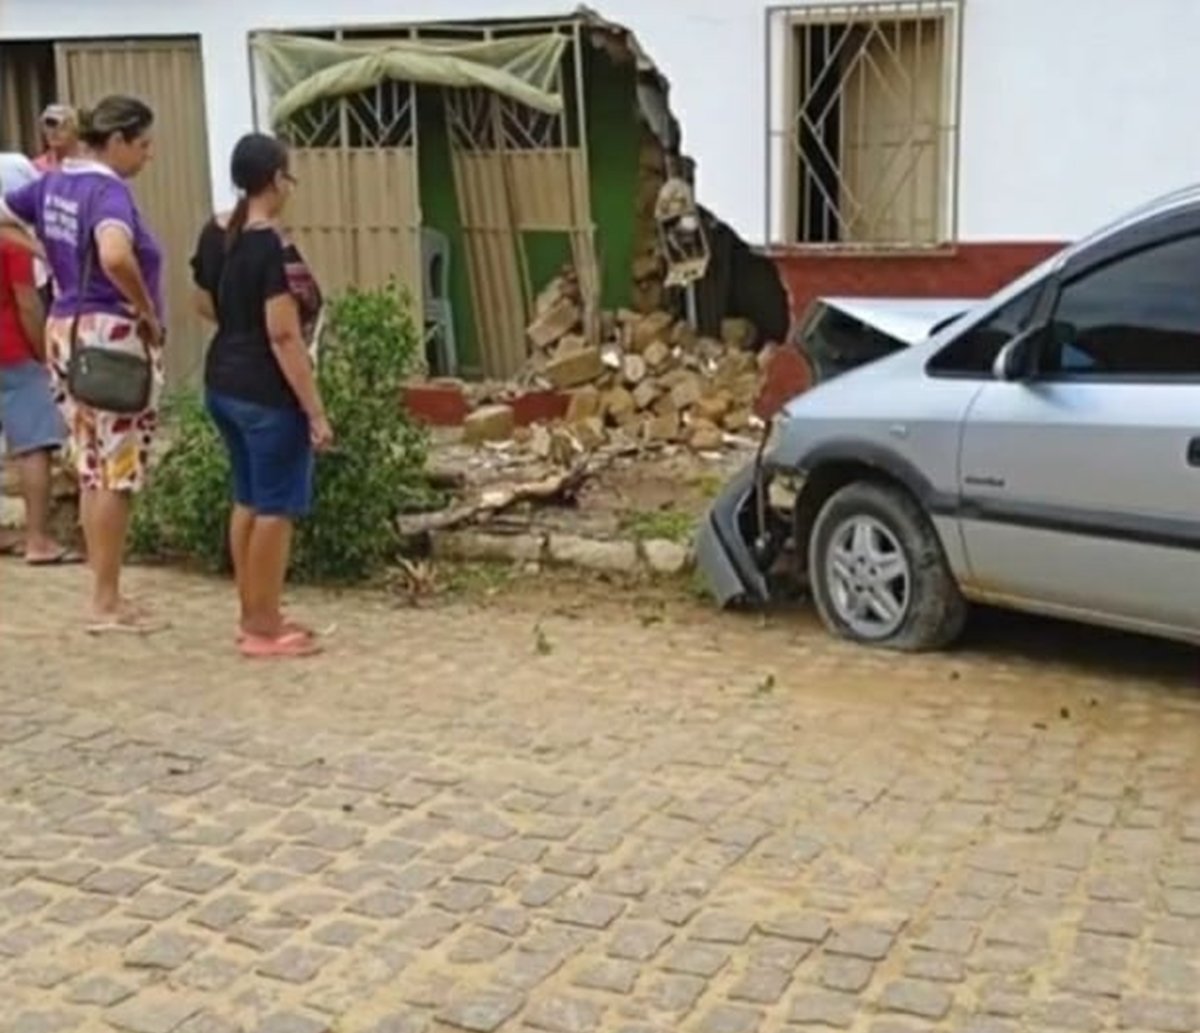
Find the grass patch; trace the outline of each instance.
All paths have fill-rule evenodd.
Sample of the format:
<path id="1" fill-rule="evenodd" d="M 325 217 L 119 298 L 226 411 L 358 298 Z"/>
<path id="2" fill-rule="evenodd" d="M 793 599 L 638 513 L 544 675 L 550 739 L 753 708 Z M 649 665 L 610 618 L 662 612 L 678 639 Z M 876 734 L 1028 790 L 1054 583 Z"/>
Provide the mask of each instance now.
<path id="1" fill-rule="evenodd" d="M 662 539 L 684 544 L 690 541 L 694 532 L 697 520 L 692 514 L 671 509 L 652 511 L 634 511 L 623 515 L 621 519 L 621 528 L 624 533 L 631 535 L 639 541 Z"/>

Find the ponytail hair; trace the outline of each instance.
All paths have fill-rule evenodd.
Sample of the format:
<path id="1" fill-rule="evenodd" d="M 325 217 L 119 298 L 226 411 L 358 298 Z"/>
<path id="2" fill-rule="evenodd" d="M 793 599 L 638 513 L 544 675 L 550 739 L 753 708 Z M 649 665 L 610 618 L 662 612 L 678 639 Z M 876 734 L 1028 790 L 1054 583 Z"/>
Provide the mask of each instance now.
<path id="1" fill-rule="evenodd" d="M 289 153 L 285 144 L 276 138 L 263 133 L 249 133 L 241 138 L 235 146 L 231 158 L 231 178 L 239 193 L 239 199 L 231 214 L 226 231 L 226 247 L 231 249 L 244 229 L 248 218 L 249 201 L 274 187 L 280 173 L 287 174 L 289 167 Z"/>
<path id="2" fill-rule="evenodd" d="M 248 218 L 249 208 L 249 197 L 242 191 L 229 217 L 225 232 L 225 248 L 227 252 L 233 248 L 245 227 Z"/>

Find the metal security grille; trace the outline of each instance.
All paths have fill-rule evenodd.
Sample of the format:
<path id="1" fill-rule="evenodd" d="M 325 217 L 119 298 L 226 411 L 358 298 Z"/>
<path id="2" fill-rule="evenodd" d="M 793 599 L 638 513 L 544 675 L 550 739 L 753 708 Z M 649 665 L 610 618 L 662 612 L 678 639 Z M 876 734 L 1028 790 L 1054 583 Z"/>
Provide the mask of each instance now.
<path id="1" fill-rule="evenodd" d="M 289 212 L 290 229 L 327 292 L 341 292 L 351 287 L 378 288 L 394 282 L 409 292 L 416 318 L 420 318 L 421 293 L 420 212 L 417 159 L 416 90 L 412 83 L 386 79 L 375 86 L 343 97 L 320 99 L 297 112 L 279 131 L 293 148 L 292 165 L 300 184 Z"/>
<path id="2" fill-rule="evenodd" d="M 954 238 L 961 17 L 959 0 L 911 0 L 901 3 L 871 3 L 776 10 L 772 17 L 784 18 L 788 89 L 787 116 L 781 128 L 772 130 L 772 146 L 782 150 L 784 219 L 772 218 L 773 227 L 783 223 L 785 243 L 832 247 L 917 248 L 941 245 Z"/>
<path id="3" fill-rule="evenodd" d="M 587 154 L 578 128 L 584 119 L 570 102 L 560 114 L 546 113 L 481 88 L 443 91 L 452 159 L 485 374 L 505 377 L 519 370 L 527 356 L 525 333 L 535 294 L 543 285 L 532 281 L 526 244 L 528 233 L 565 235 L 590 315 L 599 292 L 587 174 Z M 559 93 L 578 96 L 580 91 L 564 89 L 561 68 Z"/>

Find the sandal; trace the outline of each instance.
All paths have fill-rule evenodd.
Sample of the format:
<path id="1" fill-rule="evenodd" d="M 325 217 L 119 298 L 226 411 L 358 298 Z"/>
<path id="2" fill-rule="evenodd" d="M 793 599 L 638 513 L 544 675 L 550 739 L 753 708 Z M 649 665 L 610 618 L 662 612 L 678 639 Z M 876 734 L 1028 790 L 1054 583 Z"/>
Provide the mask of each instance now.
<path id="1" fill-rule="evenodd" d="M 91 621 L 85 627 L 86 633 L 93 636 L 112 634 L 119 634 L 143 636 L 154 634 L 170 627 L 169 622 L 151 619 L 148 615 L 126 613 Z"/>
<path id="2" fill-rule="evenodd" d="M 295 631 L 284 631 L 280 636 L 272 638 L 250 635 L 243 636 L 238 646 L 243 657 L 250 659 L 289 658 L 299 658 L 312 656 L 321 652 L 322 648 L 311 634 Z"/>
<path id="3" fill-rule="evenodd" d="M 284 620 L 282 627 L 282 635 L 293 634 L 303 635 L 313 638 L 326 638 L 332 635 L 337 627 L 336 623 L 328 625 L 324 628 L 319 630 L 312 628 L 298 621 L 290 620 Z M 236 633 L 236 641 L 239 645 L 249 637 L 248 633 L 239 627 Z"/>
<path id="4" fill-rule="evenodd" d="M 85 563 L 85 556 L 69 548 L 63 548 L 57 553 L 46 557 L 32 558 L 25 557 L 25 562 L 28 566 L 35 567 L 70 565 L 77 565 Z"/>

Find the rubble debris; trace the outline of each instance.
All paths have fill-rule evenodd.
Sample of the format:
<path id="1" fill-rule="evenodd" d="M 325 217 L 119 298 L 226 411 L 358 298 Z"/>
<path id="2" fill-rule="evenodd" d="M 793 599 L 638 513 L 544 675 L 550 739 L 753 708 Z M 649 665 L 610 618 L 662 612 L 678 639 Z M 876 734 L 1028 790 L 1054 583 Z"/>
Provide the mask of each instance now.
<path id="1" fill-rule="evenodd" d="M 479 444 L 484 442 L 506 440 L 512 436 L 515 426 L 515 416 L 511 406 L 504 404 L 488 404 L 480 407 L 469 413 L 463 425 L 463 436 L 466 443 Z"/>
<path id="2" fill-rule="evenodd" d="M 530 427 L 508 420 L 503 410 L 513 399 L 514 385 L 484 385 L 474 390 L 476 410 L 466 424 L 465 440 L 474 443 L 511 439 L 536 456 L 566 465 L 614 440 L 644 445 L 683 445 L 698 451 L 717 452 L 751 430 L 760 418 L 753 411 L 760 384 L 759 363 L 753 350 L 758 332 L 748 320 L 730 317 L 721 324 L 721 338 L 702 336 L 667 310 L 604 312 L 599 321 L 601 341 L 589 340 L 583 331 L 576 276 L 568 266 L 541 293 L 535 303 L 536 316 L 528 329 L 532 355 L 515 382 L 527 390 L 549 390 L 564 399 L 562 410 Z"/>

